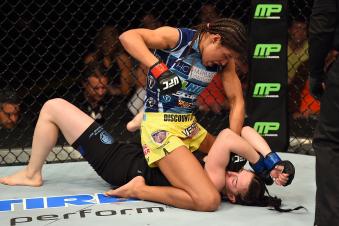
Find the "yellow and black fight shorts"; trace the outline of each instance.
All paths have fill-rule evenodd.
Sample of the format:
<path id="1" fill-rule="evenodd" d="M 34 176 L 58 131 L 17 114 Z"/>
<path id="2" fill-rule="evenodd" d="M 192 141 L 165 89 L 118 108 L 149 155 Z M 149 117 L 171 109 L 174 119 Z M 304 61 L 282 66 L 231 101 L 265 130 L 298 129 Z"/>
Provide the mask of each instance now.
<path id="1" fill-rule="evenodd" d="M 141 141 L 146 161 L 150 167 L 156 167 L 156 162 L 161 159 L 172 151 L 181 146 L 185 146 L 192 152 L 198 149 L 200 145 L 206 137 L 207 132 L 200 124 L 196 122 L 196 117 L 192 114 L 165 113 L 159 112 L 154 113 L 150 112 L 145 112 L 141 127 Z"/>

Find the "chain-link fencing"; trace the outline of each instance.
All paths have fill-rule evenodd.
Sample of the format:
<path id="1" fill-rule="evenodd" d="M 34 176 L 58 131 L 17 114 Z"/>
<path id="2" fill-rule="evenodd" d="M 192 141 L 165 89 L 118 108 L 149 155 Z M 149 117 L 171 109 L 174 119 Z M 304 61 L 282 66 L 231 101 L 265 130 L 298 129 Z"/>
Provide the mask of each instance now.
<path id="1" fill-rule="evenodd" d="M 124 126 L 140 109 L 143 103 L 145 79 L 145 68 L 123 52 L 117 38 L 120 33 L 128 29 L 139 27 L 154 28 L 164 25 L 180 27 L 189 27 L 221 17 L 230 17 L 238 19 L 248 26 L 250 15 L 250 0 L 227 0 L 205 1 L 192 0 L 142 1 L 115 1 L 111 0 L 93 1 L 68 0 L 48 1 L 38 0 L 34 1 L 22 0 L 14 1 L 4 0 L 0 5 L 1 14 L 0 27 L 2 35 L 0 49 L 0 86 L 3 96 L 10 96 L 17 100 L 5 105 L 5 97 L 1 101 L 0 118 L 2 122 L 0 126 L 0 165 L 21 164 L 27 162 L 29 158 L 34 128 L 41 108 L 48 99 L 62 97 L 77 106 L 99 122 L 121 142 L 133 142 L 139 140 L 140 133 L 129 133 Z M 302 27 L 307 24 L 310 14 L 312 2 L 290 0 L 289 5 L 291 25 L 289 30 L 290 38 L 294 42 L 289 52 L 290 113 L 290 150 L 294 152 L 312 154 L 310 145 L 318 111 L 317 102 L 309 99 L 306 86 L 307 74 L 307 28 Z M 197 119 L 211 133 L 216 134 L 228 125 L 228 104 L 223 93 L 220 78 L 217 76 L 206 91 L 198 98 Z M 81 155 L 70 147 L 61 136 L 46 162 L 59 161 L 82 160 Z M 248 69 L 246 65 L 239 65 L 238 71 L 246 93 Z"/>

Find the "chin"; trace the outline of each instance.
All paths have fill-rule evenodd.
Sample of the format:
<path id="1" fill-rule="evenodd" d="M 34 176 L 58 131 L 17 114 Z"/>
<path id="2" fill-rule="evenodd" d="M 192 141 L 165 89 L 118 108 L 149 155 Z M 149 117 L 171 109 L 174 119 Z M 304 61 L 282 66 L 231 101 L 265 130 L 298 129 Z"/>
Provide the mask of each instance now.
<path id="1" fill-rule="evenodd" d="M 213 65 L 211 63 L 207 62 L 206 62 L 202 64 L 206 67 L 211 67 Z"/>

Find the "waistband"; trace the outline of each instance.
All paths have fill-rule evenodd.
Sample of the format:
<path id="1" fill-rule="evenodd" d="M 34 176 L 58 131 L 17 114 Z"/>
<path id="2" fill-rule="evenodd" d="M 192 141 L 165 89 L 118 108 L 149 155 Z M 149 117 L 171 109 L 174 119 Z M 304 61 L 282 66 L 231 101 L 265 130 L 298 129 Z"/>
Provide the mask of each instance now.
<path id="1" fill-rule="evenodd" d="M 174 122 L 179 123 L 183 123 L 190 122 L 195 120 L 195 118 L 194 114 L 190 113 L 186 114 L 168 113 L 159 112 L 153 113 L 155 112 L 145 112 L 144 115 L 143 121 L 148 122 L 152 122 L 153 120 L 156 124 L 156 121 L 167 122 L 171 123 Z"/>

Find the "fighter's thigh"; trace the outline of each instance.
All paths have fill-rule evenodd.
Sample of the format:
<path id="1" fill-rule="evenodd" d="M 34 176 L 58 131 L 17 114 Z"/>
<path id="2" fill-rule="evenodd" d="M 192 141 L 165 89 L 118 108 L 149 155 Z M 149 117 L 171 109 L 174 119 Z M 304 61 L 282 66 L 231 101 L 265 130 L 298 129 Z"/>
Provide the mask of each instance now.
<path id="1" fill-rule="evenodd" d="M 44 114 L 45 117 L 57 125 L 66 139 L 69 143 L 73 143 L 94 121 L 93 119 L 78 108 L 72 104 L 63 99 L 59 98 L 55 98 L 50 100 L 45 103 L 42 109 L 40 114 Z"/>
<path id="2" fill-rule="evenodd" d="M 158 165 L 160 169 L 165 176 L 174 187 L 180 188 L 188 192 L 193 198 L 197 197 L 198 198 L 207 194 L 213 194 L 217 191 L 200 164 L 190 151 L 184 146 L 180 146 L 174 150 L 168 155 L 158 161 Z"/>
<path id="3" fill-rule="evenodd" d="M 209 133 L 207 131 L 207 134 L 205 138 L 201 144 L 200 145 L 199 150 L 204 153 L 208 154 L 209 151 L 215 140 L 215 137 Z"/>

